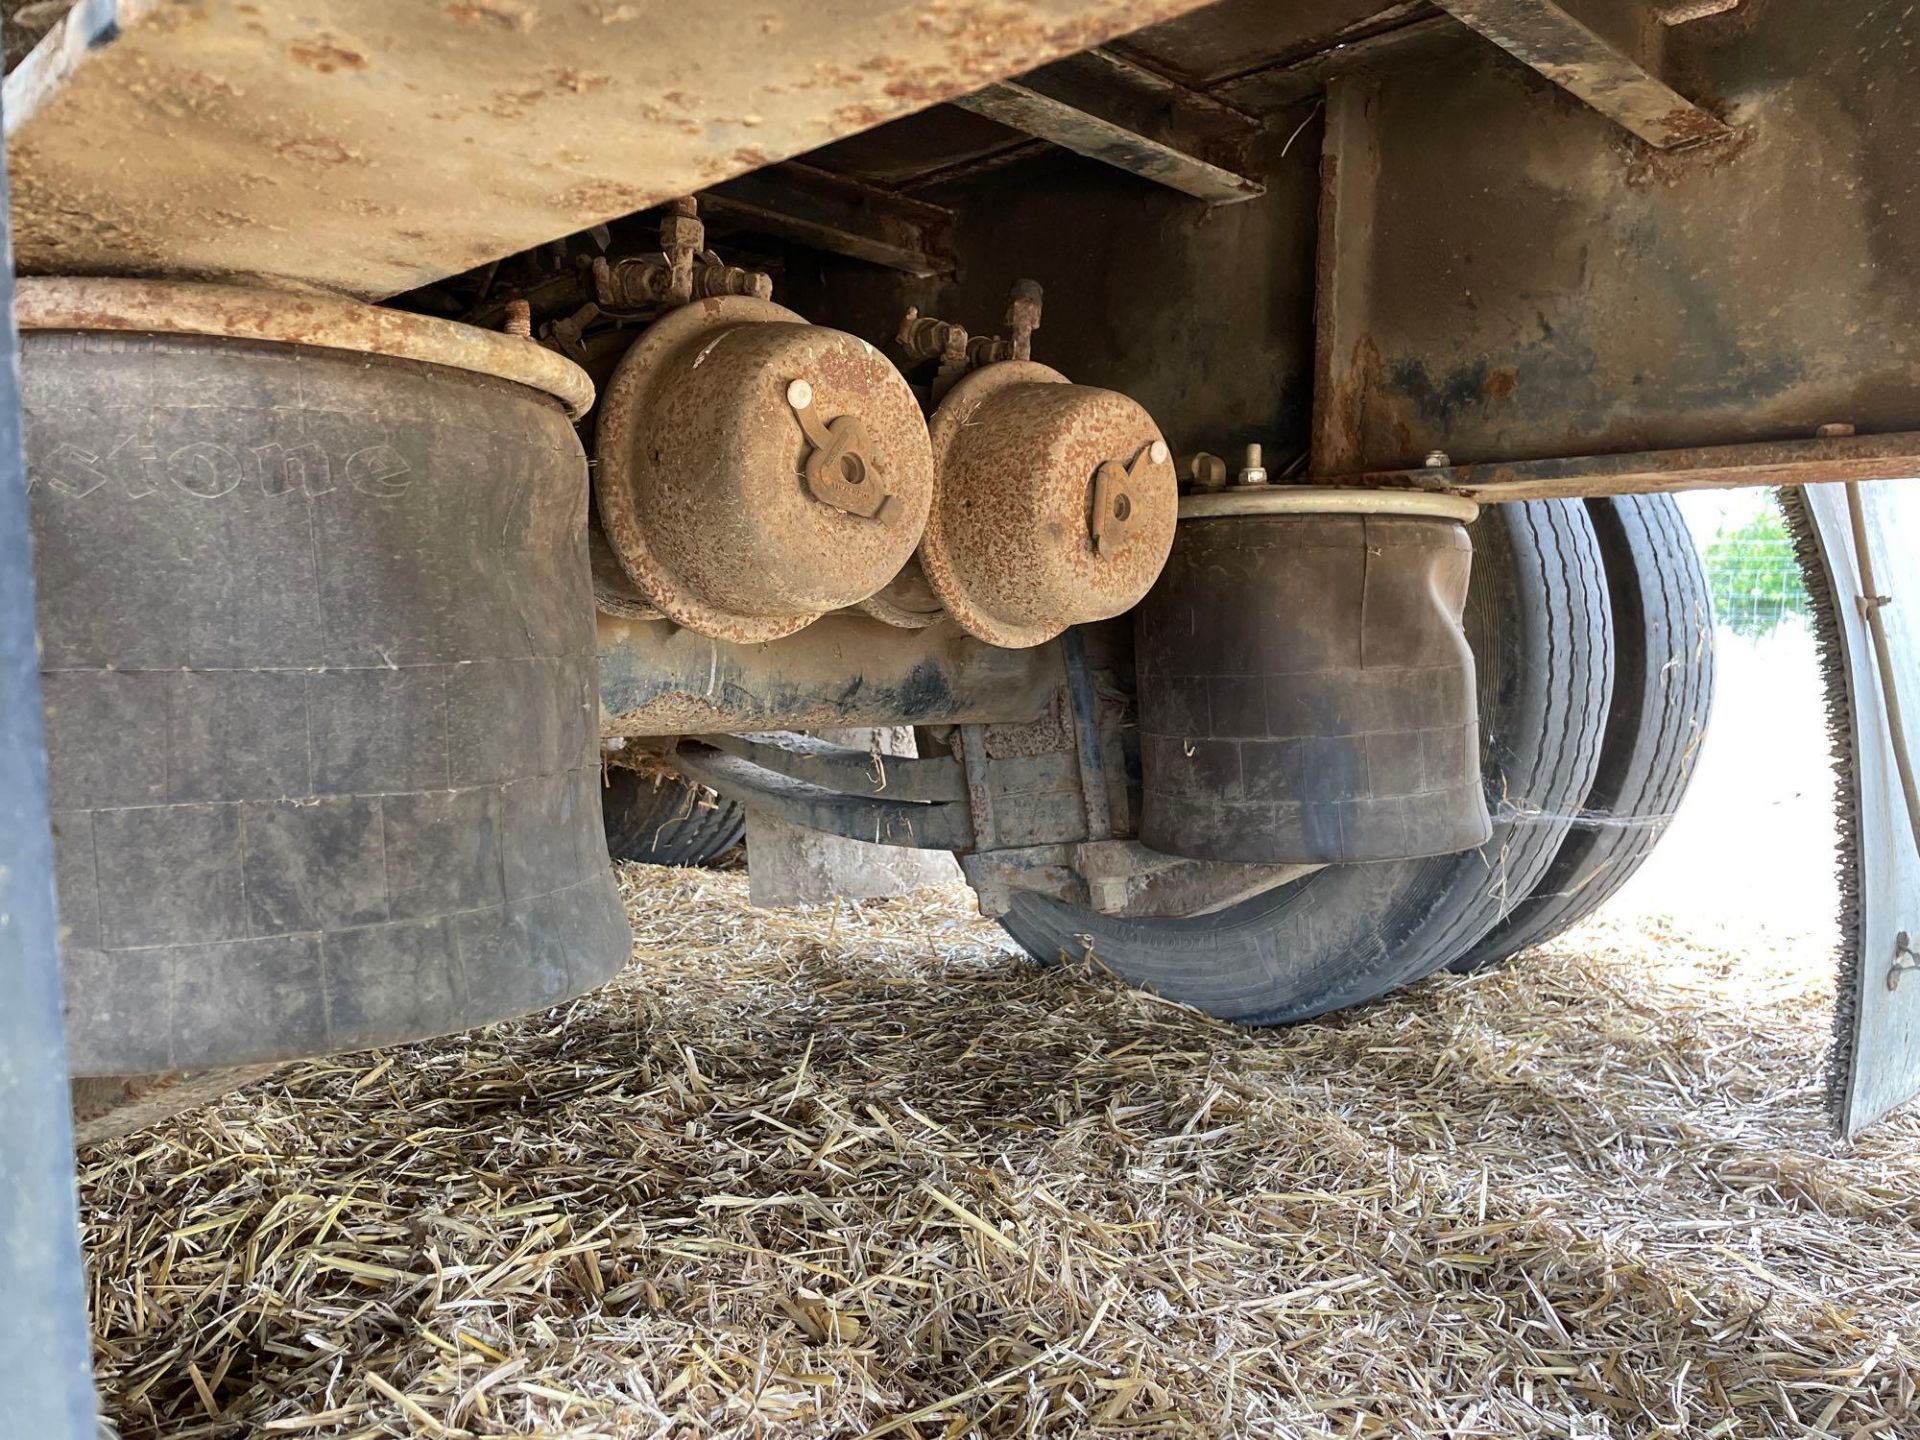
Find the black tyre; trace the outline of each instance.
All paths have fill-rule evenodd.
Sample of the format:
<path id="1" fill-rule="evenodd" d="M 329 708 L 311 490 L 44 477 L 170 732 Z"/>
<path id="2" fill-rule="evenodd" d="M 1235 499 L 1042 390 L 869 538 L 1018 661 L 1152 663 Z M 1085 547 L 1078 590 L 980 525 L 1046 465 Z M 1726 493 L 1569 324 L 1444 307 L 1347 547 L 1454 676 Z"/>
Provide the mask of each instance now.
<path id="1" fill-rule="evenodd" d="M 1548 870 L 1531 893 L 1450 968 L 1467 973 L 1552 938 L 1585 918 L 1619 890 L 1654 850 L 1691 779 L 1710 711 L 1714 681 L 1713 626 L 1708 580 L 1675 501 L 1668 495 L 1599 498 L 1585 502 L 1601 546 L 1608 581 L 1615 662 L 1615 683 L 1595 781 Z"/>
<path id="2" fill-rule="evenodd" d="M 740 806 L 675 776 L 644 774 L 625 767 L 608 768 L 601 799 L 608 848 L 612 859 L 671 866 L 697 866 L 713 863 L 741 842 L 746 818 Z"/>
<path id="3" fill-rule="evenodd" d="M 1611 677 L 1604 575 L 1593 528 L 1579 502 L 1559 501 L 1489 507 L 1471 529 L 1476 551 L 1465 624 L 1476 661 L 1483 768 L 1494 819 L 1493 838 L 1478 849 L 1424 859 L 1334 866 L 1225 910 L 1188 919 L 1119 919 L 1032 895 L 1019 895 L 1001 923 L 1020 944 L 1043 963 L 1087 954 L 1127 980 L 1226 1019 L 1263 1025 L 1297 1021 L 1372 998 L 1437 969 L 1475 943 L 1546 870 L 1595 775 Z"/>

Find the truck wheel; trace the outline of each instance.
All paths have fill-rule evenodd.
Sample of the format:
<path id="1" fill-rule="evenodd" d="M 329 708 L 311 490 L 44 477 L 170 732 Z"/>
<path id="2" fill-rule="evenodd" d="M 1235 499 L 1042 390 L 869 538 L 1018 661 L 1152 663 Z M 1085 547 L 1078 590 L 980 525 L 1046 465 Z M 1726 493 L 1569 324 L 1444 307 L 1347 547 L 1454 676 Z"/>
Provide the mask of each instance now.
<path id="1" fill-rule="evenodd" d="M 608 768 L 601 800 L 609 853 L 613 859 L 672 866 L 709 865 L 740 843 L 746 819 L 740 805 L 675 776 L 644 774 L 626 767 Z"/>
<path id="2" fill-rule="evenodd" d="M 1669 494 L 1589 499 L 1586 504 L 1600 543 L 1609 589 L 1616 677 L 1595 783 L 1547 872 L 1529 895 L 1450 968 L 1465 974 L 1546 941 L 1577 923 L 1618 892 L 1654 850 L 1691 779 L 1711 706 L 1714 678 L 1713 623 L 1707 577 L 1675 501 Z"/>
<path id="3" fill-rule="evenodd" d="M 1488 507 L 1470 530 L 1476 550 L 1464 624 L 1476 663 L 1483 773 L 1495 826 L 1490 841 L 1477 849 L 1422 859 L 1333 866 L 1217 913 L 1181 919 L 1122 919 L 1030 894 L 1018 895 L 1001 922 L 1016 941 L 1043 963 L 1090 956 L 1122 978 L 1225 1019 L 1255 1024 L 1285 1024 L 1373 998 L 1438 969 L 1477 941 L 1546 871 L 1595 775 L 1611 680 L 1604 574 L 1594 528 L 1578 501 L 1549 501 Z"/>

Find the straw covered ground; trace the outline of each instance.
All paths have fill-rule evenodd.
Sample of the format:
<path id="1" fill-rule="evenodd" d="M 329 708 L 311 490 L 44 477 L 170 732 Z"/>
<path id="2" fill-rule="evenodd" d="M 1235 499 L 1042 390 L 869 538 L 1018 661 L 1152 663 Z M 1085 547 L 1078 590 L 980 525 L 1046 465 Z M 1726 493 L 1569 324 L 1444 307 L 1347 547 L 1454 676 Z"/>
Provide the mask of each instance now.
<path id="1" fill-rule="evenodd" d="M 635 962 L 619 983 L 551 1014 L 440 1042 L 299 1065 L 208 1110 L 82 1154 L 83 1195 L 104 1406 L 122 1436 L 554 1434 L 572 1436 L 1847 1436 L 1920 1434 L 1920 1118 L 1910 1109 L 1851 1147 L 1829 1139 L 1820 1110 L 1829 985 L 1820 954 L 1718 949 L 1645 923 L 1586 928 L 1501 973 L 1431 981 L 1388 1003 L 1279 1033 L 1244 1033 L 1115 986 L 1085 963 L 1046 973 L 1015 957 L 956 891 L 833 911 L 757 914 L 744 905 L 744 875 L 623 869 L 636 924 Z"/>

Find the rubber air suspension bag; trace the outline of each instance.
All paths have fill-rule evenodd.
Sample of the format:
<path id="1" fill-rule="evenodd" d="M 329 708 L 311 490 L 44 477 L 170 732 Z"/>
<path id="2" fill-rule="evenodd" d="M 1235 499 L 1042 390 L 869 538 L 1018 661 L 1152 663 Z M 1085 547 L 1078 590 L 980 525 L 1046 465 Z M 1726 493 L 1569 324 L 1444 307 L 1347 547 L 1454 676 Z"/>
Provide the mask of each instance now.
<path id="1" fill-rule="evenodd" d="M 1423 515 L 1363 513 L 1234 513 L 1182 518 L 1168 566 L 1136 616 L 1143 786 L 1142 841 L 1161 852 L 1208 860 L 1301 864 L 1410 858 L 1467 849 L 1488 839 L 1491 824 L 1481 786 L 1473 661 L 1461 625 L 1471 558 L 1471 543 L 1459 520 Z M 1292 496 L 1230 496 L 1183 501 L 1183 517 L 1199 504 L 1289 504 Z M 1325 491 L 1304 503 L 1331 503 Z"/>
<path id="2" fill-rule="evenodd" d="M 631 940 L 606 859 L 600 816 L 593 613 L 585 547 L 585 458 L 559 396 L 584 409 L 592 388 L 574 367 L 529 342 L 341 301 L 133 281 L 21 281 L 21 362 L 71 1062 L 78 1075 L 221 1067 L 431 1036 L 538 1008 L 603 982 L 627 960 Z"/>

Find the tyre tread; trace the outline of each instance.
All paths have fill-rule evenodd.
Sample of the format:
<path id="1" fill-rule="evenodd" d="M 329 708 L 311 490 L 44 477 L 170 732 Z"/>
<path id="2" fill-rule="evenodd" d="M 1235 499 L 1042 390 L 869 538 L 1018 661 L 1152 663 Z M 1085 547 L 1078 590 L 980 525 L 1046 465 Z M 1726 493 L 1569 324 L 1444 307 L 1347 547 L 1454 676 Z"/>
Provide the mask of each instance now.
<path id="1" fill-rule="evenodd" d="M 1490 965 L 1561 934 L 1617 894 L 1652 853 L 1686 790 L 1711 706 L 1713 683 L 1711 602 L 1704 570 L 1677 505 L 1669 495 L 1614 497 L 1587 502 L 1608 565 L 1614 644 L 1619 666 L 1615 703 L 1610 707 L 1600 765 L 1575 822 L 1539 883 L 1502 923 L 1452 963 L 1462 972 Z"/>
<path id="2" fill-rule="evenodd" d="M 709 865 L 741 842 L 746 816 L 737 803 L 714 796 L 678 777 L 643 775 L 631 769 L 609 768 L 602 795 L 606 837 L 612 859 L 682 867 Z"/>

